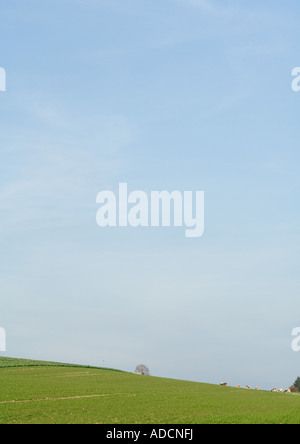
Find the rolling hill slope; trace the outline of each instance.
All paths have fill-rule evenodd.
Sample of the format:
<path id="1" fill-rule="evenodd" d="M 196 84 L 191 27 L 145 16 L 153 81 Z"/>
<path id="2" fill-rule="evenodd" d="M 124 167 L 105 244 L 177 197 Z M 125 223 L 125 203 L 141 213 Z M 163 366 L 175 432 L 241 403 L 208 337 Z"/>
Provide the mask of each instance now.
<path id="1" fill-rule="evenodd" d="M 151 377 L 145 377 L 119 371 L 57 363 L 0 358 L 0 424 L 22 423 L 29 424 L 77 424 L 81 423 L 128 424 L 155 424 L 240 423 L 293 423 L 300 424 L 300 396 L 221 387 L 213 385 Z"/>

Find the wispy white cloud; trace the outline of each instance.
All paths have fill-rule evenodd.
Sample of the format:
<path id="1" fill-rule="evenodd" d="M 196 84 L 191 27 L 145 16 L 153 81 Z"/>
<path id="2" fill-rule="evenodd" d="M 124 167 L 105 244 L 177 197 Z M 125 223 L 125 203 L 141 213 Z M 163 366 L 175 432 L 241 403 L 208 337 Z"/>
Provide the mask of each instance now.
<path id="1" fill-rule="evenodd" d="M 226 15 L 231 14 L 231 8 L 227 8 L 222 4 L 218 4 L 215 2 L 211 0 L 172 0 L 178 3 L 184 4 L 188 6 L 196 8 L 201 11 L 204 12 L 213 14 L 217 14 L 221 13 Z"/>
<path id="2" fill-rule="evenodd" d="M 252 27 L 251 30 L 253 30 L 253 25 L 261 24 L 261 21 L 267 25 L 273 26 L 276 23 L 284 23 L 288 19 L 292 19 L 291 15 L 287 10 L 283 14 L 278 12 L 275 7 L 273 10 L 266 5 L 262 4 L 258 7 L 250 2 L 246 2 L 217 0 L 171 0 L 174 2 L 181 3 L 199 10 L 231 19 L 232 18 L 239 18 L 241 22 L 241 31 L 246 21 L 249 21 Z"/>
<path id="3" fill-rule="evenodd" d="M 26 124 L 19 128 L 17 136 L 13 130 L 4 128 L 1 130 L 2 146 L 0 150 L 1 163 L 0 168 L 0 203 L 2 216 L 0 224 L 2 233 L 43 225 L 71 224 L 75 222 L 74 214 L 81 206 L 83 216 L 86 209 L 93 202 L 97 192 L 103 184 L 114 180 L 125 166 L 123 151 L 135 136 L 134 126 L 122 115 L 90 114 L 86 116 L 65 108 L 59 103 L 45 97 L 35 95 L 21 100 L 18 108 L 26 117 Z"/>
<path id="4" fill-rule="evenodd" d="M 184 2 L 193 6 L 199 7 L 203 9 L 211 11 L 214 10 L 215 6 L 213 5 L 211 1 L 207 0 L 181 0 Z"/>

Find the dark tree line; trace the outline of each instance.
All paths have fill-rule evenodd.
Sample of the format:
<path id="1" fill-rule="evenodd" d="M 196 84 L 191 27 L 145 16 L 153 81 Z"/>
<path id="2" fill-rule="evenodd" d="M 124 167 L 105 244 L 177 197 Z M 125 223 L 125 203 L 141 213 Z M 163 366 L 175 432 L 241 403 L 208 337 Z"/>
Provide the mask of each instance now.
<path id="1" fill-rule="evenodd" d="M 298 377 L 295 382 L 294 385 L 294 386 L 300 393 L 300 377 Z"/>

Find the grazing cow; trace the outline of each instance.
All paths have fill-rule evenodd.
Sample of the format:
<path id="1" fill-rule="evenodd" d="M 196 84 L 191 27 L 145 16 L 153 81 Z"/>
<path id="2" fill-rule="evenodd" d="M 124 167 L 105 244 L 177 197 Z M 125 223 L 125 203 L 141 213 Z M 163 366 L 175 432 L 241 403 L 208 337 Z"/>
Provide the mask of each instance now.
<path id="1" fill-rule="evenodd" d="M 282 388 L 278 390 L 279 393 L 283 393 L 283 389 Z"/>
<path id="2" fill-rule="evenodd" d="M 240 385 L 237 385 L 237 388 L 240 389 L 241 388 Z"/>
<path id="3" fill-rule="evenodd" d="M 248 385 L 246 385 L 246 389 L 249 390 L 250 388 L 250 386 Z"/>
<path id="4" fill-rule="evenodd" d="M 270 391 L 273 392 L 277 392 L 277 390 L 278 389 L 274 388 Z"/>
<path id="5" fill-rule="evenodd" d="M 288 389 L 283 392 L 285 393 L 291 393 L 291 389 Z"/>
<path id="6" fill-rule="evenodd" d="M 259 387 L 256 387 L 255 390 L 259 391 L 260 390 Z"/>
<path id="7" fill-rule="evenodd" d="M 219 385 L 222 386 L 227 387 L 228 385 L 228 384 L 224 382 Z"/>

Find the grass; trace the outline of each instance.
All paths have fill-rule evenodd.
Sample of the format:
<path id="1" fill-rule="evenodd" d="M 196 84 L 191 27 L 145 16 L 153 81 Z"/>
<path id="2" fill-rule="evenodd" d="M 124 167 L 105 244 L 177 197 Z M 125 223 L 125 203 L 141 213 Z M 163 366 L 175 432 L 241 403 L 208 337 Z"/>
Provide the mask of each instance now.
<path id="1" fill-rule="evenodd" d="M 247 390 L 160 378 L 139 376 L 123 372 L 91 367 L 74 366 L 65 364 L 0 358 L 0 424 L 87 424 L 91 423 L 118 424 L 214 424 L 300 424 L 300 396 Z"/>

